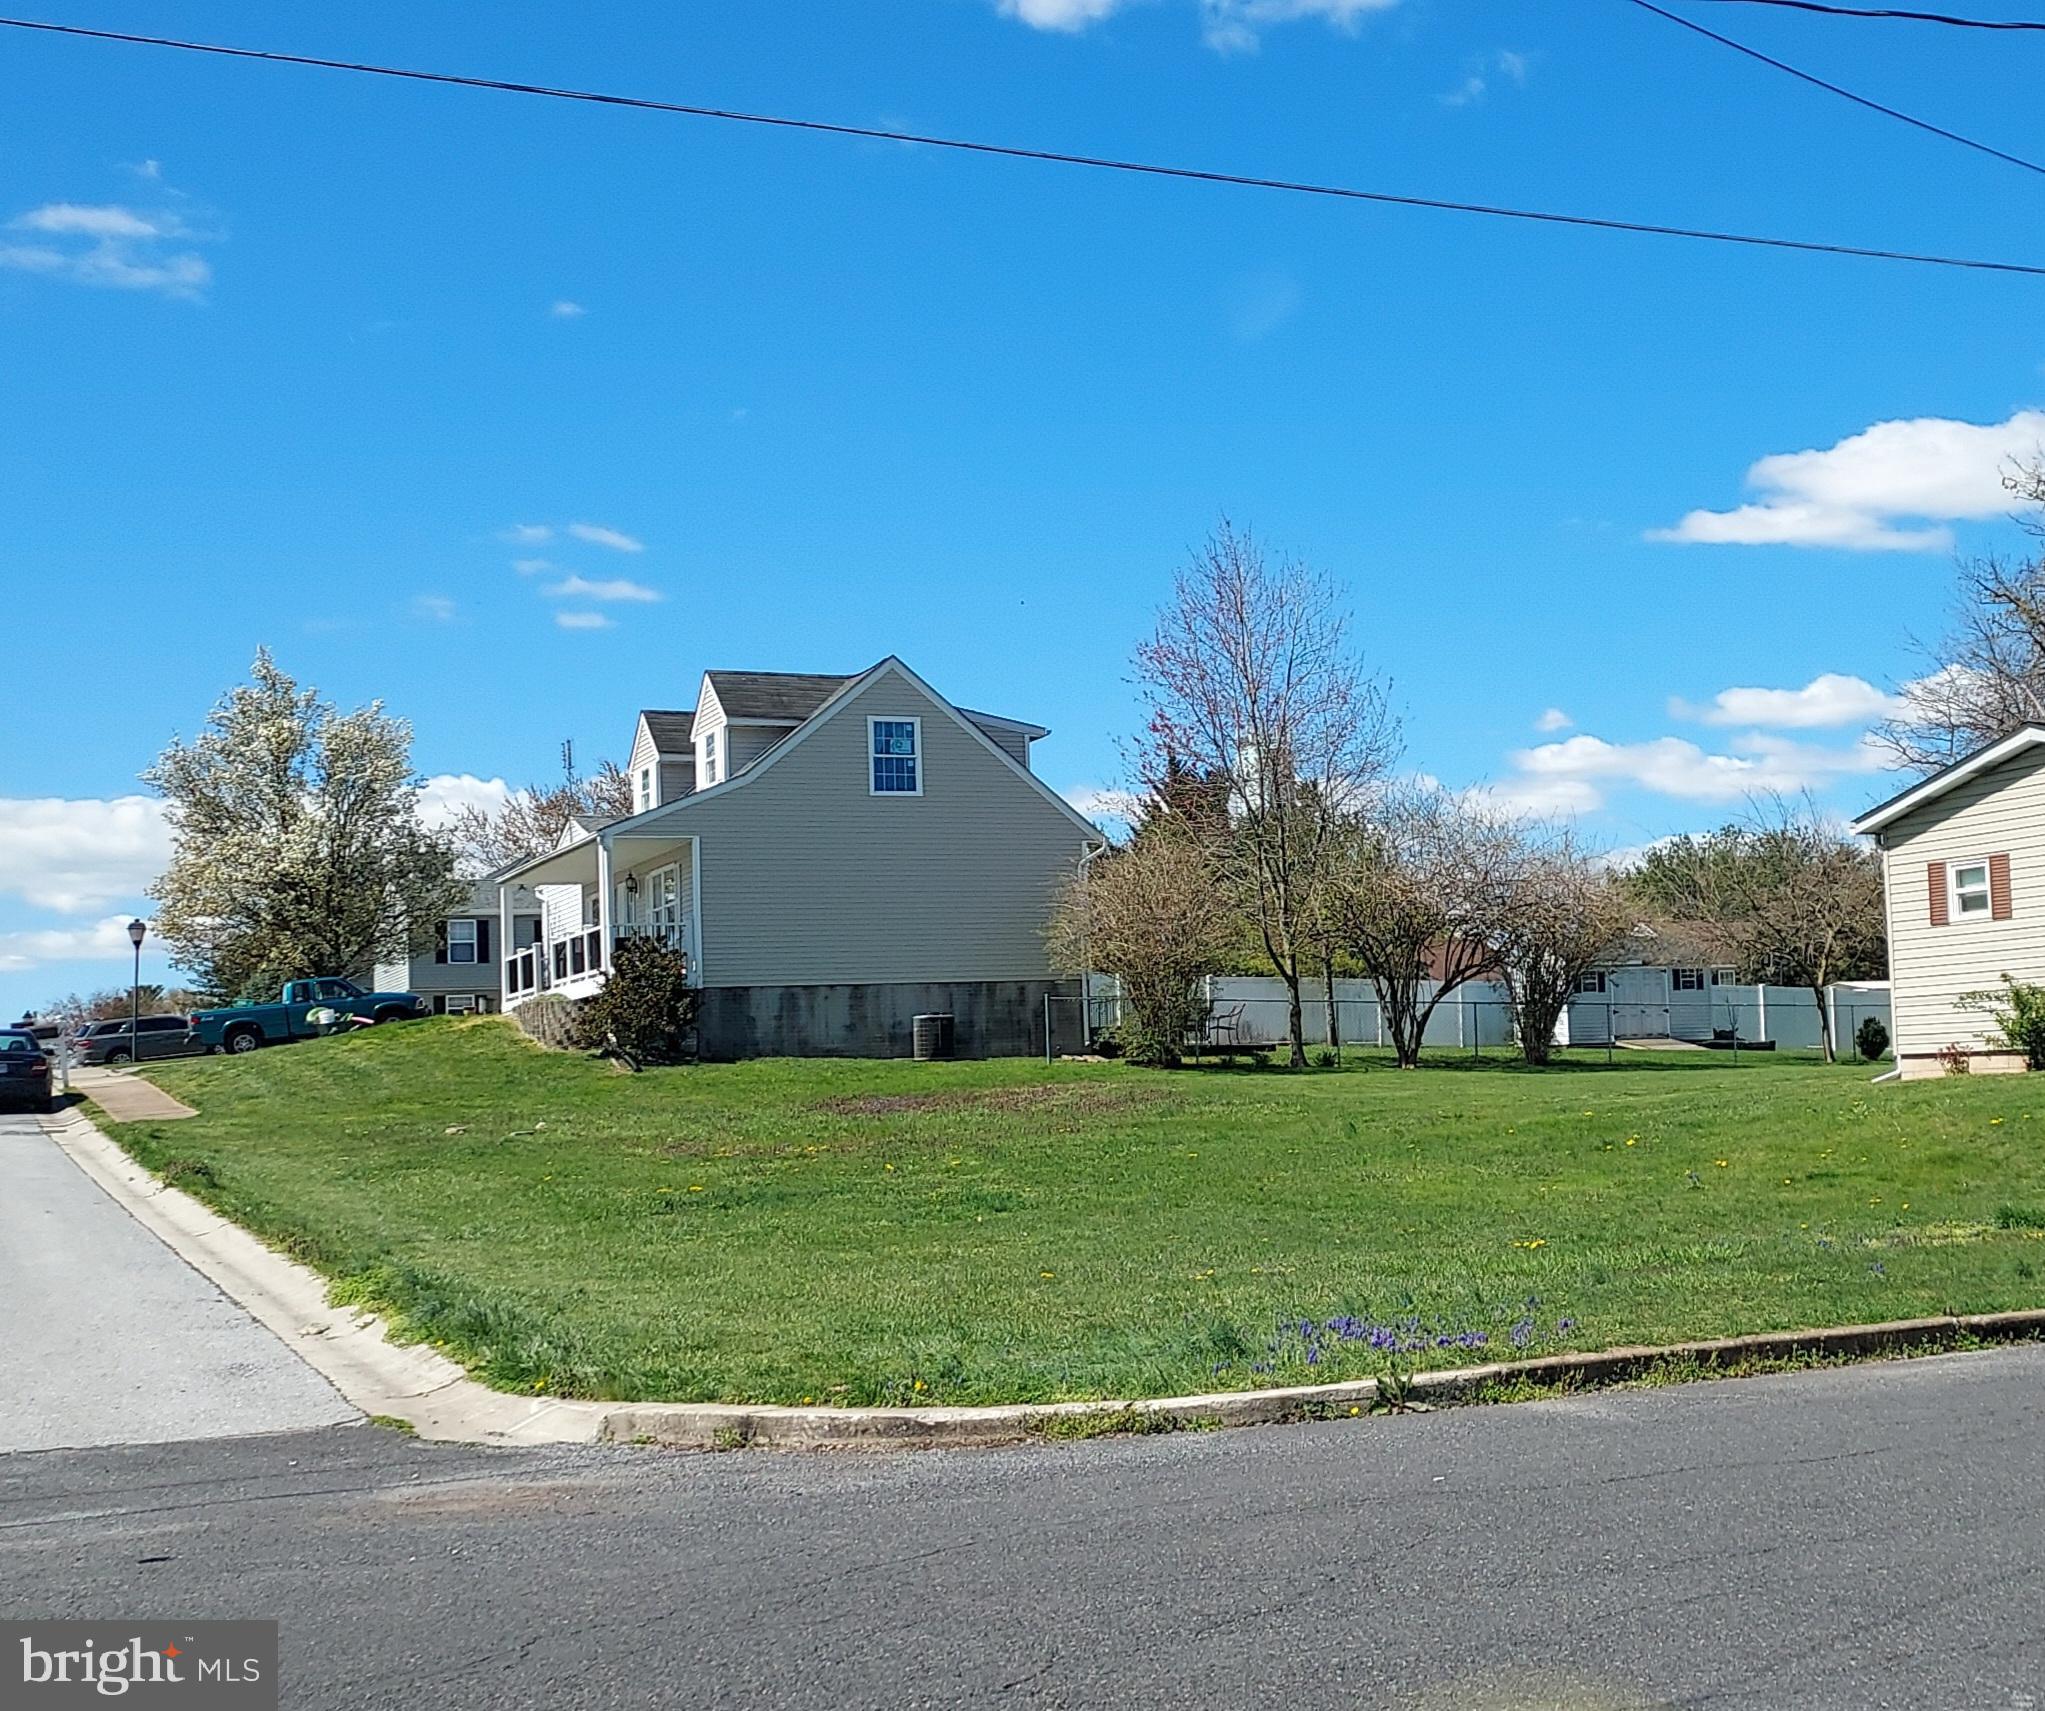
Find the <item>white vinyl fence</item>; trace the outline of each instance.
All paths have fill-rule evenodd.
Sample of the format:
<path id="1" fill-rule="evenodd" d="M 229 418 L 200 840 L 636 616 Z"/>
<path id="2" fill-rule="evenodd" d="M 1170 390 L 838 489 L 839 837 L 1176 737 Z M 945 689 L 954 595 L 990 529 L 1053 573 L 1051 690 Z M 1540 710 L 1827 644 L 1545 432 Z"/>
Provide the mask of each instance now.
<path id="1" fill-rule="evenodd" d="M 1659 1007 L 1617 1001 L 1605 994 L 1582 994 L 1572 1000 L 1557 1032 L 1557 1045 L 1602 1047 L 1617 1038 L 1669 1036 L 1689 1041 L 1813 1051 L 1823 1042 L 1817 1000 L 1807 988 L 1714 984 L 1692 1001 Z M 1228 1038 L 1247 1046 L 1280 1044 L 1289 1037 L 1289 999 L 1284 983 L 1275 977 L 1217 976 L 1206 981 L 1210 1038 Z M 1514 1046 L 1517 1035 L 1506 990 L 1496 982 L 1472 981 L 1455 988 L 1433 1011 L 1423 1041 L 1428 1048 L 1481 1052 Z M 1840 1056 L 1853 1056 L 1860 1023 L 1870 1015 L 1891 1029 L 1889 991 L 1886 981 L 1836 984 L 1825 994 Z M 1365 1047 L 1390 1044 L 1375 990 L 1367 980 L 1339 979 L 1334 984 L 1334 1025 L 1340 1044 Z M 1302 984 L 1302 1020 L 1308 1046 L 1328 1045 L 1330 1017 L 1326 984 L 1315 978 Z M 1093 1025 L 1108 1026 L 1122 1017 L 1118 985 L 1111 975 L 1095 975 L 1091 982 Z"/>

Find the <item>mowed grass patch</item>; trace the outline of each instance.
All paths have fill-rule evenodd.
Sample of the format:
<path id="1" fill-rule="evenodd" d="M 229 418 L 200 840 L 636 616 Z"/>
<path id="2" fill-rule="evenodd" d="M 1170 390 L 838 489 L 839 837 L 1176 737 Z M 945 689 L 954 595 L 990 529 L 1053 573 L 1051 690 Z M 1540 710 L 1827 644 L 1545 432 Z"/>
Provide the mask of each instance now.
<path id="1" fill-rule="evenodd" d="M 623 1075 L 600 1063 L 540 1050 L 495 1018 L 419 1022 L 232 1059 L 191 1060 L 150 1071 L 200 1116 L 111 1130 L 138 1158 L 327 1273 L 345 1298 L 376 1306 L 505 1389 L 609 1398 L 844 1403 L 1058 1400 L 1248 1388 L 1532 1353 L 2036 1305 L 2045 1300 L 2045 1148 L 2026 1079 L 1979 1077 L 1875 1088 L 1863 1067 L 1697 1053 L 1532 1071 L 1454 1059 L 1435 1069 L 1142 1071 L 1118 1064 L 767 1061 Z"/>

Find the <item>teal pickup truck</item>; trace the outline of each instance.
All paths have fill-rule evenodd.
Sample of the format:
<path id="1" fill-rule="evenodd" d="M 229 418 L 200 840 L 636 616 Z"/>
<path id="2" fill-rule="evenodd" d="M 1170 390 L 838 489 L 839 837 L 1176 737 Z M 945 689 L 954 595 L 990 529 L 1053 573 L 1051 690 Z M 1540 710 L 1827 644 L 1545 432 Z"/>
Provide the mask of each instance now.
<path id="1" fill-rule="evenodd" d="M 411 993 L 366 993 L 353 982 L 339 977 L 291 981 L 284 986 L 280 1001 L 273 1004 L 246 1004 L 199 1012 L 190 1017 L 191 1042 L 204 1050 L 243 1054 L 264 1046 L 317 1036 L 328 1029 L 308 1021 L 309 1014 L 317 1009 L 378 1023 L 410 1019 L 429 1013 L 429 1001 Z"/>

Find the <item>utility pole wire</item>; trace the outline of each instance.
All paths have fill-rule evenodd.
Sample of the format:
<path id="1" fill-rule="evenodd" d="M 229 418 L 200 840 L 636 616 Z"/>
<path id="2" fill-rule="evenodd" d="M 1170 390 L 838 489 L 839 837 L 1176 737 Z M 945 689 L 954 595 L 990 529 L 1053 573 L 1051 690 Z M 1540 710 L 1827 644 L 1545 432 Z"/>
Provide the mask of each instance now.
<path id="1" fill-rule="evenodd" d="M 2045 278 L 2045 265 L 1889 249 L 1452 200 L 1139 161 L 781 115 L 772 115 L 630 96 L 184 40 L 0 16 L 0 28 L 464 88 L 656 112 L 807 133 L 892 142 L 965 153 L 1154 177 L 1560 226 L 1693 240 L 1776 250 Z"/>
<path id="2" fill-rule="evenodd" d="M 2020 157 L 1863 96 L 1724 35 L 1649 0 L 1629 0 L 1634 5 L 1737 52 L 1862 107 L 1957 144 L 2037 174 L 2045 175 L 2045 165 Z"/>
<path id="3" fill-rule="evenodd" d="M 1999 20 L 1935 12 L 1896 8 L 1860 7 L 1826 3 L 1822 0 L 1706 0 L 1706 3 L 1760 5 L 1849 19 L 1916 22 L 1993 32 L 2028 32 L 2045 33 L 2045 21 L 2027 20 Z"/>

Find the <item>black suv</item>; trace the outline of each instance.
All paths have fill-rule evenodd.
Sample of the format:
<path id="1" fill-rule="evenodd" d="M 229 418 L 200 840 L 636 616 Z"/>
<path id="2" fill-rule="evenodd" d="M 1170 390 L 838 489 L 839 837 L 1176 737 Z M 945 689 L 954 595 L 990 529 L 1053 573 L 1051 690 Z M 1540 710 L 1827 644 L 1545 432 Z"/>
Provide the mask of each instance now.
<path id="1" fill-rule="evenodd" d="M 23 1029 L 0 1029 L 0 1103 L 26 1105 L 33 1109 L 48 1111 L 53 1109 L 50 1059 L 34 1035 Z"/>

